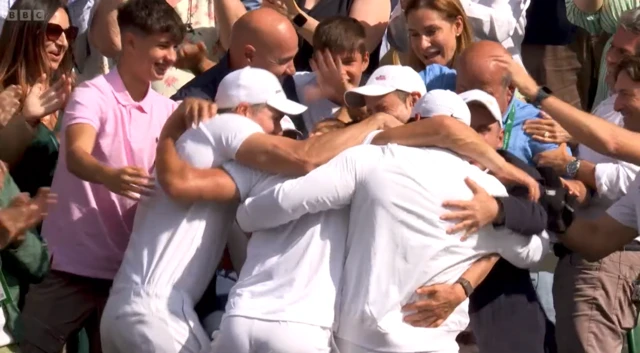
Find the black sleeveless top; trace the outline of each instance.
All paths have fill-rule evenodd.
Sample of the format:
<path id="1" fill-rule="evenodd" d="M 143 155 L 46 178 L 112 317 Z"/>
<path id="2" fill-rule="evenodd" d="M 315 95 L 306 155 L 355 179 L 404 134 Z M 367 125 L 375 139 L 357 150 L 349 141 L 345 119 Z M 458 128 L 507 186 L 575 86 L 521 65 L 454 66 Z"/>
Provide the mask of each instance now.
<path id="1" fill-rule="evenodd" d="M 316 4 L 313 9 L 309 10 L 305 9 L 306 0 L 296 0 L 299 7 L 311 17 L 320 22 L 324 19 L 334 16 L 349 16 L 353 0 L 319 0 Z M 309 62 L 313 55 L 313 46 L 299 36 L 299 51 L 294 60 L 294 64 L 297 71 L 312 71 Z M 366 73 L 372 73 L 378 67 L 380 47 L 380 42 L 375 50 L 370 55 L 370 62 Z"/>

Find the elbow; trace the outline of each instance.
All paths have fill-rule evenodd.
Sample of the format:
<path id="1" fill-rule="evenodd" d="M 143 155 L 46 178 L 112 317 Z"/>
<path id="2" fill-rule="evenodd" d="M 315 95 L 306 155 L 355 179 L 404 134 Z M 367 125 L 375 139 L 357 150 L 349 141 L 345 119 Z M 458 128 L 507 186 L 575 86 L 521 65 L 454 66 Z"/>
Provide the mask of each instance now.
<path id="1" fill-rule="evenodd" d="M 188 187 L 190 184 L 190 179 L 186 172 L 177 175 L 167 172 L 163 172 L 159 169 L 157 169 L 157 174 L 158 182 L 164 193 L 170 198 L 175 201 L 183 203 L 188 203 L 193 201 L 189 199 L 188 191 Z"/>

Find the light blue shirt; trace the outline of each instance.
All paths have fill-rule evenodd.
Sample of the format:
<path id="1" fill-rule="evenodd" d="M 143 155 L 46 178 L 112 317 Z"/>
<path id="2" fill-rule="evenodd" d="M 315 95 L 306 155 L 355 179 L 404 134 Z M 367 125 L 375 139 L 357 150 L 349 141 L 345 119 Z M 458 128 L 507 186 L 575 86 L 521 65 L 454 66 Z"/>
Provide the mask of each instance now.
<path id="1" fill-rule="evenodd" d="M 557 144 L 542 143 L 532 139 L 529 135 L 524 132 L 523 127 L 525 121 L 531 119 L 540 118 L 540 110 L 531 105 L 513 97 L 507 110 L 503 116 L 503 124 L 506 125 L 508 114 L 513 107 L 515 115 L 509 143 L 507 150 L 530 165 L 535 166 L 533 159 L 538 153 L 559 148 Z M 443 89 L 455 91 L 456 81 L 456 71 L 447 67 L 437 64 L 433 64 L 426 67 L 426 69 L 419 73 L 426 85 L 428 91 L 436 89 Z M 567 148 L 570 155 L 572 150 Z"/>

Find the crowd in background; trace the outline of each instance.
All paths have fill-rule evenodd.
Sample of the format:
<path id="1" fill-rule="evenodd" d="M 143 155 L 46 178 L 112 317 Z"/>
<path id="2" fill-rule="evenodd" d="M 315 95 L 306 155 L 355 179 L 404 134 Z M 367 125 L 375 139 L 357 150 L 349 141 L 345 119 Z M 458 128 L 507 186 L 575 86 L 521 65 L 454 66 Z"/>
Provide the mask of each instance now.
<path id="1" fill-rule="evenodd" d="M 472 348 L 482 353 L 541 352 L 622 352 L 626 334 L 637 326 L 640 300 L 640 135 L 640 3 L 627 0 L 0 0 L 0 328 L 0 352 L 45 353 L 205 352 L 220 353 L 450 353 Z"/>

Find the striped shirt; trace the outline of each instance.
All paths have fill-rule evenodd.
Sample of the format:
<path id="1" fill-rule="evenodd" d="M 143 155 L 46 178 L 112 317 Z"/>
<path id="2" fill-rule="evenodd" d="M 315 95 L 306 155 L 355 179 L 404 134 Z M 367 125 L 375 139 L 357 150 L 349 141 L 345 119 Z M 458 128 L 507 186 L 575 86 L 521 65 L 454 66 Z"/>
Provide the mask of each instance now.
<path id="1" fill-rule="evenodd" d="M 573 0 L 565 0 L 566 6 L 567 17 L 571 23 L 586 30 L 593 35 L 599 35 L 605 32 L 611 35 L 615 33 L 621 15 L 626 11 L 640 6 L 640 0 L 605 0 L 602 6 L 597 12 L 590 14 L 579 9 L 575 4 Z M 610 96 L 609 88 L 605 81 L 607 70 L 605 59 L 607 52 L 611 46 L 611 37 L 606 43 L 601 60 L 598 81 L 598 86 L 595 99 L 593 106 L 597 107 L 599 103 Z"/>

